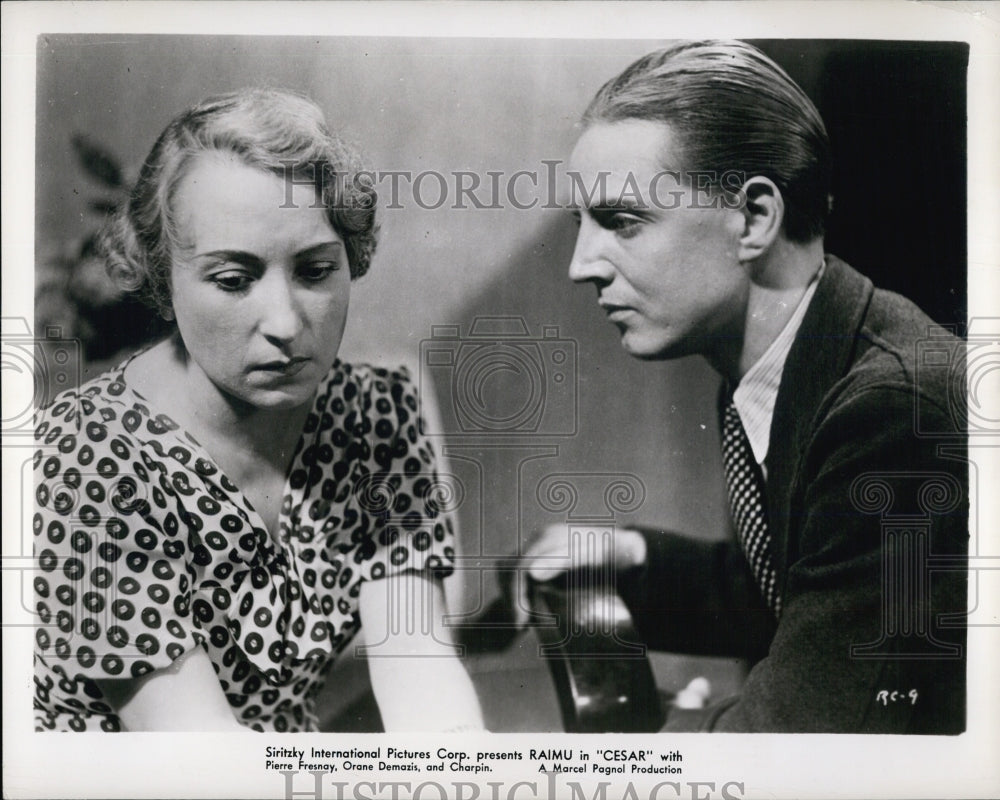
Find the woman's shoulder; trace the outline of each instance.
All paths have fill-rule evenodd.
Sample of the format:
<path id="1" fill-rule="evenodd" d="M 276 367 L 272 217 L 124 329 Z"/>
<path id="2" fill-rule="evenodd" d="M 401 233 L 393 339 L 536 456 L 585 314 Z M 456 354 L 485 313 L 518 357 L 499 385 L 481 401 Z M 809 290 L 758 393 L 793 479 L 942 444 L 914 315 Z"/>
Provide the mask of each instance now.
<path id="1" fill-rule="evenodd" d="M 364 363 L 343 362 L 338 360 L 332 367 L 325 380 L 325 387 L 319 391 L 334 397 L 340 396 L 349 402 L 355 399 L 361 400 L 364 407 L 381 400 L 396 405 L 412 406 L 412 410 L 416 410 L 417 391 L 412 374 L 407 366 L 401 365 L 393 368 Z"/>
<path id="2" fill-rule="evenodd" d="M 59 391 L 51 396 L 42 398 L 35 412 L 36 427 L 45 423 L 82 421 L 91 418 L 103 418 L 107 416 L 107 408 L 125 403 L 124 397 L 127 388 L 122 376 L 123 368 L 128 359 L 78 385 Z"/>
<path id="3" fill-rule="evenodd" d="M 333 446 L 344 446 L 351 439 L 360 444 L 357 452 L 363 460 L 373 459 L 380 469 L 388 468 L 393 458 L 405 456 L 412 446 L 416 447 L 424 435 L 418 395 L 409 370 L 404 367 L 390 368 L 356 363 L 350 364 L 338 362 L 331 371 L 325 385 L 321 386 L 316 406 L 304 430 L 307 435 L 316 429 L 321 437 L 330 437 Z"/>
<path id="4" fill-rule="evenodd" d="M 395 384 L 412 384 L 413 378 L 410 369 L 404 365 L 389 367 L 362 362 L 348 362 L 337 360 L 333 365 L 327 377 L 328 381 L 335 383 L 349 381 L 368 386 L 376 384 L 383 384 L 383 391 Z"/>
<path id="5" fill-rule="evenodd" d="M 167 416 L 155 412 L 141 395 L 135 392 L 125 379 L 125 367 L 139 354 L 133 354 L 119 363 L 76 387 L 60 392 L 35 412 L 35 440 L 37 446 L 55 445 L 65 452 L 87 444 L 93 445 L 105 442 L 124 442 L 133 447 L 144 449 L 178 427 Z"/>

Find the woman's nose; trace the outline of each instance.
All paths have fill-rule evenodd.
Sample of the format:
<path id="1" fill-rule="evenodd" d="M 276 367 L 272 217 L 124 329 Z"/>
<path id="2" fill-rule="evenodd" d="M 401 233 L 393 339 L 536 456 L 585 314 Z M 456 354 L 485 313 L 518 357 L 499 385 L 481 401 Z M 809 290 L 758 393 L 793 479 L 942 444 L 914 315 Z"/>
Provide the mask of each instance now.
<path id="1" fill-rule="evenodd" d="M 581 223 L 568 273 L 571 280 L 578 282 L 596 281 L 602 283 L 609 283 L 613 278 L 614 268 L 602 251 L 601 229 L 594 230 L 594 224 L 585 219 Z"/>
<path id="2" fill-rule="evenodd" d="M 260 332 L 270 339 L 282 342 L 292 341 L 301 333 L 303 326 L 301 311 L 298 306 L 291 280 L 284 274 L 284 270 L 276 270 L 272 269 L 259 286 L 259 298 L 262 306 L 261 311 Z"/>

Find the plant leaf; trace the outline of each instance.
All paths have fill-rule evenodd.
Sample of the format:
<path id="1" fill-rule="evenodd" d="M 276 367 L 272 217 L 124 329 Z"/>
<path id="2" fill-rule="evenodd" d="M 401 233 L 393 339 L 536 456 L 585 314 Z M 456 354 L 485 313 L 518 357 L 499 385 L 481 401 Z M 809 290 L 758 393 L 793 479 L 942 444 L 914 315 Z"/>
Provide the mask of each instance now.
<path id="1" fill-rule="evenodd" d="M 82 261 L 95 256 L 97 253 L 97 234 L 94 233 L 87 236 L 83 241 L 80 246 L 78 261 Z"/>
<path id="2" fill-rule="evenodd" d="M 90 208 L 94 211 L 101 214 L 108 215 L 112 214 L 119 208 L 119 203 L 116 201 L 101 199 L 90 200 L 89 204 Z"/>
<path id="3" fill-rule="evenodd" d="M 117 189 L 122 187 L 122 171 L 117 159 L 105 148 L 84 135 L 79 133 L 72 136 L 71 142 L 80 165 L 89 176 L 109 187 Z"/>

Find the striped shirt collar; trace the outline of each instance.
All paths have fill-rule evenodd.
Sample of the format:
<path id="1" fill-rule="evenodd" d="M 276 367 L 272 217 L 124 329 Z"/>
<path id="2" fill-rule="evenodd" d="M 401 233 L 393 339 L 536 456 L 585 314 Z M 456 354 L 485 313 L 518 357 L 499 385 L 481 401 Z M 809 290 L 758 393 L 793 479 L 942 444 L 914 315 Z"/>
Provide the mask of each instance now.
<path id="1" fill-rule="evenodd" d="M 773 413 L 784 365 L 799 328 L 825 268 L 824 260 L 788 322 L 758 361 L 754 363 L 741 380 L 733 395 L 733 399 L 757 462 L 762 466 L 767 455 Z"/>

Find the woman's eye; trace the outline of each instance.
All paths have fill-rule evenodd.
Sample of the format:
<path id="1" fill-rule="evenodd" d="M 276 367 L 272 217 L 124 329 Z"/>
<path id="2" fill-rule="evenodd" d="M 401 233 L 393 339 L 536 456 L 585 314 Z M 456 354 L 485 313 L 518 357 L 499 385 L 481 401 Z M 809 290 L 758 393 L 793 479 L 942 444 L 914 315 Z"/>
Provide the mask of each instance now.
<path id="1" fill-rule="evenodd" d="M 228 292 L 238 292 L 247 289 L 252 281 L 252 277 L 243 272 L 228 271 L 212 275 L 212 280 L 218 287 Z"/>
<path id="2" fill-rule="evenodd" d="M 333 272 L 339 269 L 339 263 L 335 261 L 316 261 L 303 265 L 300 271 L 302 278 L 308 282 L 320 282 Z"/>

